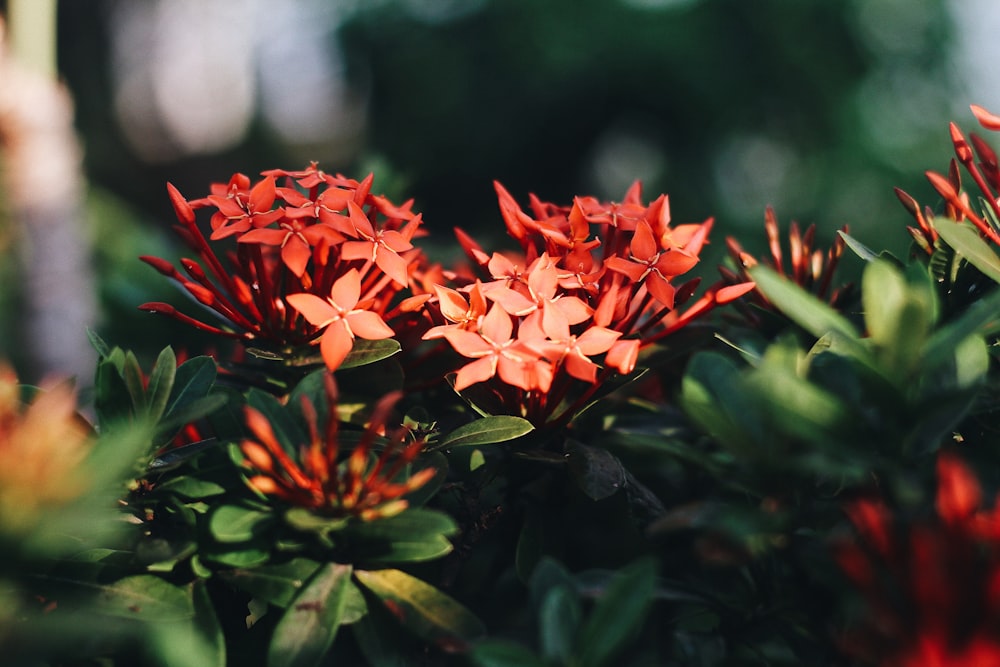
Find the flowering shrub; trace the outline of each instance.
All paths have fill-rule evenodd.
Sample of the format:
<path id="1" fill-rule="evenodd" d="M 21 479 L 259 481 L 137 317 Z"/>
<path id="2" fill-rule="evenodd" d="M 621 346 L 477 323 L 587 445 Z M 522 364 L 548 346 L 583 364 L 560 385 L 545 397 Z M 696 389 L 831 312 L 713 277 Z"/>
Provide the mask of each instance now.
<path id="1" fill-rule="evenodd" d="M 499 213 L 513 248 L 484 249 L 468 231 L 455 230 L 468 263 L 434 264 L 426 256 L 422 214 L 375 193 L 374 175 L 358 180 L 308 167 L 235 176 L 194 200 L 167 186 L 189 259 L 141 258 L 191 296 L 201 311 L 156 301 L 139 308 L 186 323 L 204 335 L 204 348 L 179 354 L 167 346 L 152 363 L 91 333 L 99 358 L 86 419 L 70 386 L 23 387 L 6 367 L 0 371 L 0 538 L 5 544 L 0 641 L 12 664 L 289 665 L 360 664 L 503 665 L 733 664 L 1000 665 L 997 610 L 997 509 L 982 499 L 1000 485 L 995 469 L 996 355 L 1000 232 L 998 161 L 984 140 L 951 127 L 958 158 L 946 175 L 927 174 L 943 200 L 940 216 L 900 191 L 915 246 L 908 262 L 870 249 L 843 229 L 824 252 L 813 229 L 792 224 L 786 256 L 774 210 L 764 213 L 768 257 L 755 258 L 733 237 L 720 281 L 702 288 L 702 256 L 715 222 L 674 223 L 666 194 L 646 201 L 637 182 L 618 203 L 582 196 L 560 205 L 527 194 L 525 205 L 497 182 Z M 851 261 L 864 267 L 857 290 L 839 281 L 834 271 Z M 978 206 L 962 188 L 959 163 L 984 196 Z M 983 127 L 1000 130 L 997 116 L 972 108 Z M 651 368 L 659 383 L 637 381 Z"/>

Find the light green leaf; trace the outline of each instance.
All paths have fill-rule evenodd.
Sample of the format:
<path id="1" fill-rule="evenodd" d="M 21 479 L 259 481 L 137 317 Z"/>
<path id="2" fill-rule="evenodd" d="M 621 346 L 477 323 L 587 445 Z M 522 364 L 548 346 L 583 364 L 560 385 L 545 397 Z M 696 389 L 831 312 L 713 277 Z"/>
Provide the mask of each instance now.
<path id="1" fill-rule="evenodd" d="M 992 247 L 980 237 L 978 231 L 966 224 L 961 224 L 944 218 L 933 218 L 931 223 L 942 239 L 985 275 L 1000 283 L 1000 259 Z"/>
<path id="2" fill-rule="evenodd" d="M 787 317 L 817 338 L 821 337 L 831 331 L 837 331 L 851 338 L 858 339 L 858 333 L 852 324 L 834 309 L 797 285 L 766 266 L 758 265 L 748 271 L 757 285 L 757 289 L 779 310 Z"/>
<path id="3" fill-rule="evenodd" d="M 236 543 L 249 541 L 254 537 L 269 523 L 273 521 L 273 515 L 269 512 L 260 511 L 237 505 L 223 505 L 216 508 L 212 513 L 209 519 L 209 530 L 217 541 L 224 543 Z"/>

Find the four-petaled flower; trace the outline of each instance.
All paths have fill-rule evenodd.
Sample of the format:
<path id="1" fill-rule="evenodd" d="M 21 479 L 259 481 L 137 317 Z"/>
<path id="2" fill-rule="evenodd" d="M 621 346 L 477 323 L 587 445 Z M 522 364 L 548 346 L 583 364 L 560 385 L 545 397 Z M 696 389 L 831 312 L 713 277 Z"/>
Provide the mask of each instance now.
<path id="1" fill-rule="evenodd" d="M 392 337 L 394 332 L 377 313 L 358 307 L 361 289 L 360 275 L 357 270 L 352 269 L 334 283 L 326 300 L 309 293 L 290 294 L 287 298 L 288 303 L 297 310 L 313 325 L 324 330 L 320 343 L 321 353 L 327 368 L 332 371 L 338 368 L 351 350 L 355 336 L 371 340 L 378 340 Z"/>

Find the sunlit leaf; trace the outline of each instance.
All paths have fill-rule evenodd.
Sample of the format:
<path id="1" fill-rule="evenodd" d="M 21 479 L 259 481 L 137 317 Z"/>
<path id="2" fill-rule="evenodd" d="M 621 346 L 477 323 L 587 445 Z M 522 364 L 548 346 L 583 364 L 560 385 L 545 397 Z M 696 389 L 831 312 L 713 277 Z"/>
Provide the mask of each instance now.
<path id="1" fill-rule="evenodd" d="M 530 422 L 520 417 L 499 415 L 495 416 L 483 417 L 460 427 L 445 435 L 434 445 L 433 449 L 449 449 L 458 447 L 493 444 L 509 441 L 522 436 L 530 432 L 534 429 Z"/>
<path id="2" fill-rule="evenodd" d="M 332 645 L 342 621 L 352 569 L 351 565 L 328 563 L 321 566 L 291 602 L 275 628 L 268 650 L 268 667 L 315 667 Z"/>
<path id="3" fill-rule="evenodd" d="M 758 265 L 748 271 L 755 282 L 759 291 L 779 310 L 787 317 L 807 331 L 818 338 L 831 331 L 837 331 L 851 338 L 858 338 L 858 333 L 852 324 L 833 308 L 792 282 L 766 266 Z"/>
<path id="4" fill-rule="evenodd" d="M 407 627 L 421 637 L 446 649 L 460 650 L 470 642 L 484 635 L 486 630 L 481 621 L 457 601 L 425 582 L 399 570 L 388 569 L 384 570 L 357 570 L 355 575 L 359 582 L 379 597 L 388 610 L 392 613 Z"/>
<path id="5" fill-rule="evenodd" d="M 284 563 L 266 565 L 249 569 L 237 569 L 220 572 L 220 576 L 231 585 L 271 604 L 283 608 L 288 606 L 305 583 L 317 570 L 319 566 L 317 562 L 304 558 L 296 558 Z"/>
<path id="6" fill-rule="evenodd" d="M 984 274 L 1000 284 L 1000 257 L 990 245 L 980 237 L 978 232 L 970 226 L 946 219 L 936 218 L 932 222 L 934 228 L 944 241 Z"/>

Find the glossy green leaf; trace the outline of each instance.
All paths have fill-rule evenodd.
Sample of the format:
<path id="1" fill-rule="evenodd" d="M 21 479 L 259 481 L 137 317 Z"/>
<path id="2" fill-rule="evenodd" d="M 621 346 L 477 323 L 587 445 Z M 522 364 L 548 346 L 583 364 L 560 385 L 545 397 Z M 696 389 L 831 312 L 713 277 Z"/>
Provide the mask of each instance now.
<path id="1" fill-rule="evenodd" d="M 598 600 L 581 631 L 581 638 L 576 655 L 582 667 L 598 667 L 611 664 L 610 661 L 640 630 L 656 591 L 656 562 L 651 559 L 643 559 L 630 565 L 618 573 Z"/>
<path id="2" fill-rule="evenodd" d="M 457 601 L 425 582 L 399 570 L 388 569 L 384 570 L 359 570 L 354 573 L 358 581 L 382 600 L 388 610 L 394 614 L 404 625 L 421 637 L 442 647 L 461 650 L 470 642 L 484 635 L 486 630 L 481 621 Z"/>
<path id="3" fill-rule="evenodd" d="M 837 331 L 851 338 L 857 339 L 859 334 L 850 322 L 827 304 L 768 267 L 759 264 L 748 271 L 755 282 L 759 291 L 779 310 L 787 317 L 807 331 L 818 338 L 831 331 Z"/>
<path id="4" fill-rule="evenodd" d="M 211 533 L 215 540 L 224 543 L 236 543 L 250 541 L 275 519 L 270 512 L 255 510 L 239 505 L 221 505 L 214 510 L 210 516 L 208 525 Z"/>
<path id="5" fill-rule="evenodd" d="M 932 223 L 933 227 L 944 241 L 984 274 L 1000 284 L 1000 257 L 990 245 L 980 237 L 978 231 L 966 224 L 957 223 L 946 218 L 933 218 Z"/>
<path id="6" fill-rule="evenodd" d="M 347 598 L 347 590 L 351 583 L 352 566 L 328 562 L 320 567 L 288 607 L 275 628 L 268 650 L 268 667 L 315 667 L 331 647 L 341 624 Z"/>
<path id="7" fill-rule="evenodd" d="M 196 500 L 220 495 L 226 492 L 226 488 L 213 480 L 189 476 L 178 476 L 156 485 L 156 493 L 171 493 L 187 500 Z"/>
<path id="8" fill-rule="evenodd" d="M 400 352 L 401 348 L 399 342 L 393 339 L 369 340 L 357 338 L 351 350 L 338 369 L 348 369 L 373 363 L 390 357 Z"/>
<path id="9" fill-rule="evenodd" d="M 86 334 L 91 345 L 101 358 L 107 358 L 111 353 L 111 348 L 96 331 L 93 330 L 88 327 L 86 330 Z"/>
<path id="10" fill-rule="evenodd" d="M 417 645 L 417 639 L 403 628 L 389 611 L 379 604 L 374 606 L 361 618 L 351 626 L 352 633 L 369 667 L 411 667 L 413 660 L 413 653 L 422 649 Z"/>
<path id="11" fill-rule="evenodd" d="M 210 550 L 202 549 L 199 553 L 202 561 L 230 568 L 250 568 L 262 565 L 268 562 L 271 556 L 270 551 L 262 546 L 252 545 L 254 546 L 242 545 L 229 550 L 214 548 Z"/>
<path id="12" fill-rule="evenodd" d="M 499 415 L 481 418 L 460 427 L 442 437 L 439 442 L 434 445 L 434 449 L 449 449 L 459 447 L 494 444 L 508 441 L 522 436 L 530 432 L 534 429 L 530 422 L 520 417 Z"/>

